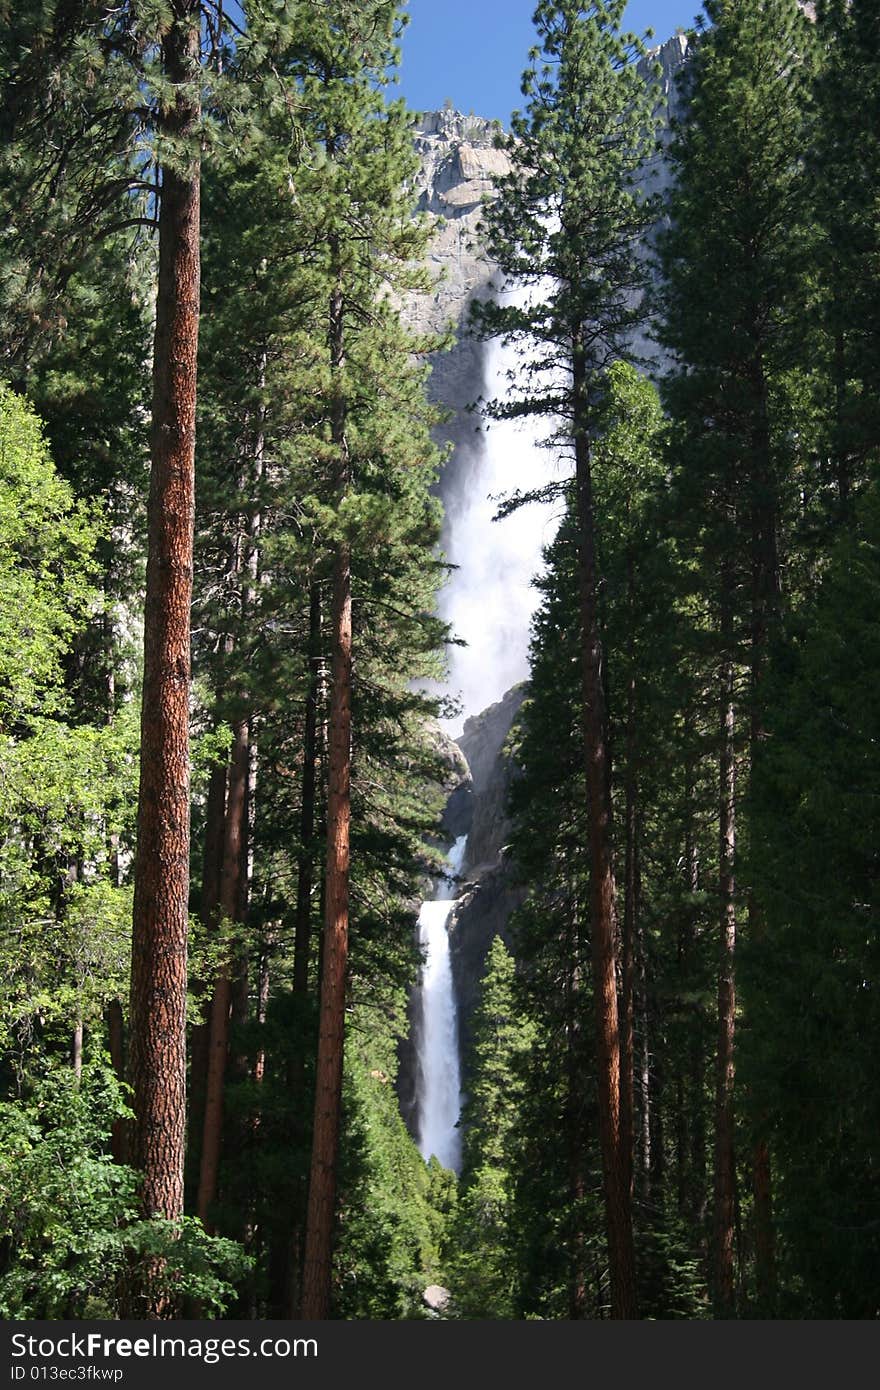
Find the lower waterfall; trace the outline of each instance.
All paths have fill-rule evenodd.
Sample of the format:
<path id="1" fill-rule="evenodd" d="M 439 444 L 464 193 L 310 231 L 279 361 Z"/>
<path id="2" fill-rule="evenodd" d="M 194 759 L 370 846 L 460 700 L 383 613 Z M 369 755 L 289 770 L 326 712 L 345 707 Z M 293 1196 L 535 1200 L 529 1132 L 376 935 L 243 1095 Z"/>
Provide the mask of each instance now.
<path id="1" fill-rule="evenodd" d="M 421 1038 L 417 1090 L 419 1148 L 426 1161 L 434 1154 L 442 1165 L 457 1172 L 460 1166 L 460 1137 L 457 1127 L 461 1102 L 457 1013 L 451 967 L 447 923 L 455 902 L 455 883 L 463 862 L 467 837 L 460 836 L 447 855 L 448 870 L 436 885 L 433 899 L 423 902 L 418 920 L 420 945 L 427 950 L 420 988 L 421 1014 Z"/>

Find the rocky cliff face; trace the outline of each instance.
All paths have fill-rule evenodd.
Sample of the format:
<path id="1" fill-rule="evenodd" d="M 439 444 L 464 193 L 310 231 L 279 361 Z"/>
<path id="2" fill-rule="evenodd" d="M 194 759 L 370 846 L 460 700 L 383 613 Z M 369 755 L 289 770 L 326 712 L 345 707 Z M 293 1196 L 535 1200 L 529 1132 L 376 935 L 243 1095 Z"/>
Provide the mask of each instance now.
<path id="1" fill-rule="evenodd" d="M 445 550 L 458 507 L 478 467 L 480 444 L 476 420 L 469 408 L 485 390 L 485 346 L 466 333 L 471 301 L 491 296 L 498 269 L 479 247 L 478 227 L 484 197 L 492 195 L 492 177 L 509 171 L 509 159 L 493 145 L 499 129 L 496 123 L 450 111 L 428 113 L 416 128 L 415 145 L 421 163 L 416 183 L 419 210 L 436 220 L 427 264 L 437 280 L 429 294 L 413 296 L 403 310 L 405 321 L 422 333 L 455 332 L 455 341 L 451 350 L 433 355 L 430 397 L 451 413 L 437 432 L 439 441 L 453 446 L 439 485 L 446 513 Z"/>
<path id="2" fill-rule="evenodd" d="M 510 826 L 506 808 L 508 791 L 516 768 L 508 748 L 508 736 L 525 697 L 527 688 L 522 684 L 507 692 L 500 702 L 465 722 L 464 732 L 456 742 L 437 731 L 436 737 L 448 774 L 446 786 L 449 793 L 443 826 L 448 844 L 465 833 L 469 838 L 462 872 L 461 895 L 449 921 L 450 955 L 458 1013 L 461 1056 L 466 1060 L 471 1036 L 471 1024 L 489 949 L 496 933 L 510 945 L 509 922 L 523 895 L 510 881 L 505 852 Z M 397 1093 L 403 1118 L 415 1137 L 417 1124 L 418 1058 L 422 1023 L 419 990 L 414 990 L 409 1002 L 409 1035 L 399 1044 Z M 466 1069 L 462 1081 L 467 1085 Z"/>
<path id="3" fill-rule="evenodd" d="M 429 294 L 413 296 L 404 308 L 404 320 L 423 333 L 435 333 L 453 329 L 457 337 L 452 350 L 433 357 L 430 396 L 450 411 L 450 418 L 438 431 L 438 437 L 454 447 L 439 484 L 450 528 L 454 527 L 456 510 L 478 465 L 479 443 L 474 415 L 468 409 L 485 391 L 485 346 L 468 336 L 466 330 L 471 300 L 490 296 L 499 284 L 499 269 L 479 247 L 478 227 L 483 199 L 493 195 L 493 178 L 509 171 L 509 159 L 493 145 L 500 128 L 496 122 L 450 110 L 427 113 L 415 129 L 414 142 L 421 162 L 416 182 L 419 210 L 437 220 L 427 264 L 439 277 Z M 645 71 L 656 62 L 661 68 L 658 112 L 666 124 L 679 107 L 675 77 L 688 58 L 685 35 L 676 35 L 641 61 Z M 647 165 L 642 184 L 651 191 L 660 191 L 668 183 L 668 172 L 660 156 Z M 657 348 L 640 342 L 650 356 Z"/>
<path id="4" fill-rule="evenodd" d="M 511 945 L 510 918 L 522 900 L 522 891 L 513 883 L 506 854 L 510 825 L 507 810 L 508 793 L 517 768 L 509 747 L 509 736 L 528 689 L 523 683 L 508 691 L 500 701 L 466 722 L 458 744 L 469 765 L 471 777 L 472 816 L 463 873 L 462 895 L 449 921 L 451 963 L 458 1010 L 461 1053 L 464 1062 L 463 1083 L 467 1088 L 467 1066 L 473 1011 L 477 1004 L 486 960 L 494 935 L 500 935 L 507 945 Z"/>

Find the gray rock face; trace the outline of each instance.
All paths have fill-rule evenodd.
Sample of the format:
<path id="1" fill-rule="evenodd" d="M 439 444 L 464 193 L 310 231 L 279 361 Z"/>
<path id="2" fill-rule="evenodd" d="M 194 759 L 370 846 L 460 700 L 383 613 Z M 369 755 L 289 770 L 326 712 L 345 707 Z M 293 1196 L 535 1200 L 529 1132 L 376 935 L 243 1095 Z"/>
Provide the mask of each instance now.
<path id="1" fill-rule="evenodd" d="M 449 769 L 449 798 L 443 820 L 448 845 L 462 834 L 469 834 L 460 898 L 448 924 L 452 973 L 457 1005 L 461 1056 L 466 1059 L 471 1037 L 471 1023 L 491 942 L 497 933 L 510 945 L 509 926 L 510 915 L 522 900 L 522 892 L 511 884 L 504 854 L 510 825 L 506 811 L 507 793 L 516 768 L 505 746 L 513 723 L 525 697 L 527 688 L 522 684 L 507 692 L 499 702 L 468 721 L 457 744 L 437 730 L 438 747 Z M 414 989 L 408 1004 L 408 1035 L 399 1042 L 397 1090 L 401 1113 L 413 1137 L 417 1139 L 419 1070 L 418 1061 L 422 1023 L 419 991 Z"/>
<path id="2" fill-rule="evenodd" d="M 450 1300 L 450 1292 L 440 1285 L 429 1285 L 423 1292 L 423 1300 L 428 1309 L 436 1316 L 440 1315 L 446 1311 Z"/>
<path id="3" fill-rule="evenodd" d="M 473 790 L 473 814 L 465 861 L 463 892 L 450 918 L 449 930 L 451 963 L 457 1004 L 464 1085 L 467 1089 L 467 1060 L 471 1041 L 473 1012 L 478 1002 L 486 959 L 494 936 L 499 934 L 510 947 L 510 918 L 524 896 L 512 880 L 505 854 L 510 825 L 507 813 L 507 797 L 516 769 L 508 744 L 508 736 L 528 691 L 524 683 L 508 691 L 500 701 L 467 722 L 458 743 L 470 766 Z"/>
<path id="4" fill-rule="evenodd" d="M 452 331 L 456 337 L 452 349 L 432 356 L 429 389 L 431 398 L 450 412 L 449 418 L 436 432 L 439 443 L 453 445 L 439 487 L 447 515 L 444 549 L 448 550 L 456 509 L 478 469 L 481 446 L 477 420 L 469 408 L 485 390 L 484 345 L 467 334 L 468 316 L 472 300 L 491 296 L 498 269 L 479 246 L 478 228 L 484 198 L 492 196 L 492 177 L 509 171 L 508 157 L 493 147 L 498 125 L 482 118 L 466 117 L 454 111 L 428 113 L 416 128 L 414 140 L 420 163 L 416 184 L 419 209 L 435 221 L 427 263 L 436 280 L 429 294 L 412 295 L 402 311 L 405 322 L 419 332 L 430 334 Z"/>
<path id="5" fill-rule="evenodd" d="M 471 774 L 473 795 L 473 811 L 464 866 L 465 873 L 474 874 L 499 863 L 510 830 L 506 810 L 507 795 L 514 770 L 513 763 L 503 748 L 526 693 L 526 685 L 520 684 L 507 692 L 500 701 L 478 715 L 467 720 L 458 745 L 467 762 Z"/>
<path id="6" fill-rule="evenodd" d="M 428 294 L 412 295 L 402 310 L 405 321 L 421 333 L 438 333 L 453 329 L 457 338 L 451 350 L 432 357 L 431 398 L 451 411 L 450 419 L 437 431 L 439 440 L 454 446 L 440 483 L 450 529 L 454 527 L 456 508 L 479 466 L 480 441 L 475 418 L 468 408 L 485 392 L 484 345 L 469 337 L 466 331 L 471 300 L 490 297 L 499 282 L 499 268 L 479 246 L 478 227 L 484 198 L 493 196 L 493 178 L 510 171 L 508 156 L 493 146 L 500 127 L 495 122 L 449 110 L 427 113 L 415 128 L 414 141 L 421 165 L 415 181 L 419 210 L 436 220 L 426 265 L 440 278 Z M 656 62 L 661 69 L 658 113 L 666 124 L 679 107 L 675 77 L 687 59 L 687 39 L 680 33 L 650 52 L 641 65 L 646 72 Z M 668 171 L 660 157 L 648 163 L 642 185 L 657 192 L 668 184 Z"/>

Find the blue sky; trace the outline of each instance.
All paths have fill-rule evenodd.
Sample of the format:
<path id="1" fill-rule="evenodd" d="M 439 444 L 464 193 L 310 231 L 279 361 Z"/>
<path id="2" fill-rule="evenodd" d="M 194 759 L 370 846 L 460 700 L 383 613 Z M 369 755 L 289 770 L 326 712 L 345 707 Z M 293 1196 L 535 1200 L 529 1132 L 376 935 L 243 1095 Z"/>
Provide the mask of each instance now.
<path id="1" fill-rule="evenodd" d="M 396 94 L 404 96 L 412 109 L 439 109 L 449 97 L 456 109 L 507 122 L 512 109 L 522 104 L 518 82 L 534 39 L 531 18 L 536 0 L 408 0 L 410 21 L 403 40 L 400 79 Z M 690 27 L 701 7 L 700 0 L 630 0 L 624 21 L 628 28 L 641 35 L 648 26 L 655 30 L 655 42 L 664 42 L 679 27 Z"/>

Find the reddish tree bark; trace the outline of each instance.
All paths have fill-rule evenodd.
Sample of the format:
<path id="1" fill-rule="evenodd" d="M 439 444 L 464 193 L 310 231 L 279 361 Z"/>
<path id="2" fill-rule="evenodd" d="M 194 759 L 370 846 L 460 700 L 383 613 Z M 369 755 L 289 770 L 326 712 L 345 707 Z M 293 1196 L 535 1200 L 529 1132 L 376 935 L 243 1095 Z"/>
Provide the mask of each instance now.
<path id="1" fill-rule="evenodd" d="M 213 991 L 210 1017 L 201 1159 L 196 1212 L 207 1230 L 213 1230 L 209 1212 L 215 1200 L 222 1142 L 222 1121 L 232 995 L 231 964 L 227 961 L 220 967 Z M 236 921 L 238 908 L 249 767 L 249 726 L 246 718 L 240 718 L 235 724 L 229 771 L 220 895 L 220 910 L 223 920 Z"/>
<path id="2" fill-rule="evenodd" d="M 347 541 L 338 542 L 334 562 L 332 608 L 332 660 L 328 749 L 327 840 L 320 1011 L 312 1153 L 307 1210 L 301 1313 L 304 1319 L 325 1319 L 330 1313 L 332 1270 L 332 1239 L 334 1223 L 343 1063 L 344 1023 L 347 976 L 349 910 L 352 654 L 351 552 Z M 345 436 L 346 404 L 341 390 L 335 390 L 332 408 L 332 438 L 338 449 L 337 495 L 341 501 L 348 485 L 350 464 Z M 338 278 L 330 300 L 329 339 L 332 368 L 337 379 L 345 361 L 343 292 Z M 338 261 L 338 243 L 330 251 Z"/>
<path id="3" fill-rule="evenodd" d="M 612 860 L 608 753 L 606 743 L 602 661 L 597 602 L 597 581 L 590 442 L 588 432 L 588 387 L 583 345 L 578 331 L 573 336 L 573 384 L 576 414 L 574 430 L 578 532 L 578 564 L 580 599 L 584 750 L 586 771 L 591 879 L 591 917 L 592 963 L 596 1021 L 596 1049 L 600 1136 L 611 1292 L 612 1318 L 637 1318 L 637 1307 L 629 1175 L 621 1146 L 620 1107 L 621 1065 L 615 951 L 616 921 L 616 887 Z"/>
<path id="4" fill-rule="evenodd" d="M 159 262 L 154 353 L 147 571 L 144 623 L 144 669 L 137 849 L 133 919 L 130 1028 L 130 1063 L 135 1117 L 131 1159 L 142 1175 L 141 1203 L 144 1213 L 174 1219 L 182 1215 L 185 1126 L 185 1032 L 189 874 L 189 707 L 196 383 L 200 275 L 198 122 L 199 10 L 198 0 L 173 0 L 171 25 L 162 42 L 163 68 L 173 95 L 160 113 L 159 132 L 176 141 L 179 164 L 163 167 L 159 222 Z M 151 1317 L 169 1313 L 148 1298 Z"/>
<path id="5" fill-rule="evenodd" d="M 330 1308 L 332 1236 L 335 1202 L 342 1077 L 345 999 L 347 975 L 349 882 L 351 702 L 351 580 L 349 547 L 341 544 L 335 561 L 333 601 L 333 655 L 329 740 L 326 889 L 319 1031 L 312 1157 L 307 1211 L 302 1316 L 307 1319 L 326 1319 Z"/>
<path id="6" fill-rule="evenodd" d="M 722 633 L 725 647 L 720 686 L 719 833 L 719 913 L 718 1036 L 715 1119 L 714 1216 L 714 1297 L 718 1316 L 732 1316 L 735 1310 L 735 1160 L 734 1141 L 735 1019 L 736 999 L 734 966 L 736 933 L 736 914 L 734 869 L 736 825 L 734 733 L 735 728 L 733 664 L 729 654 L 731 645 L 731 583 L 729 573 L 724 573 L 722 600 Z"/>
<path id="7" fill-rule="evenodd" d="M 626 769 L 624 783 L 625 852 L 624 875 L 624 910 L 621 948 L 621 1102 L 620 1137 L 622 1180 L 632 1195 L 633 1187 L 635 1114 L 634 1094 L 635 1048 L 635 1029 L 634 1025 L 637 917 L 637 845 L 636 684 L 634 670 L 634 654 L 631 648 L 628 656 L 630 671 L 627 687 L 626 738 Z M 628 585 L 630 606 L 633 600 L 633 568 L 631 558 L 628 563 Z M 647 1114 L 648 1095 L 643 1084 L 643 1114 Z"/>
<path id="8" fill-rule="evenodd" d="M 306 998 L 311 950 L 311 929 L 316 791 L 317 713 L 320 674 L 320 648 L 321 624 L 320 587 L 316 580 L 310 585 L 309 630 L 309 654 L 310 670 L 305 709 L 300 824 L 300 848 L 294 930 L 293 994 L 300 999 Z"/>
<path id="9" fill-rule="evenodd" d="M 216 929 L 219 904 L 223 857 L 227 768 L 224 761 L 214 766 L 210 775 L 206 807 L 201 889 L 200 918 L 204 929 L 209 934 Z M 189 1126 L 190 1164 L 194 1161 L 192 1152 L 199 1153 L 204 1116 L 204 1104 L 207 1069 L 210 1004 L 209 999 L 202 1005 L 202 1015 L 191 1030 L 190 1049 L 190 1103 Z"/>

